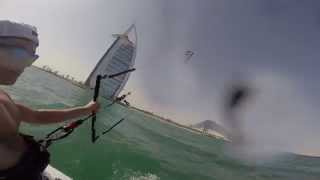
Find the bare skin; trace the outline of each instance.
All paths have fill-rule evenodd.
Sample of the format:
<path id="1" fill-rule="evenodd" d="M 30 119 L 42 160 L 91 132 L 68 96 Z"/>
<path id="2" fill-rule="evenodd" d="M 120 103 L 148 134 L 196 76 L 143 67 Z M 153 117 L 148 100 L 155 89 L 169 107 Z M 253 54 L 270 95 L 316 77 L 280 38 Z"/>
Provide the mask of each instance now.
<path id="1" fill-rule="evenodd" d="M 19 127 L 22 122 L 37 124 L 44 124 L 57 123 L 87 115 L 88 115 L 99 110 L 99 104 L 95 102 L 89 102 L 87 105 L 73 108 L 56 110 L 52 109 L 48 110 L 44 109 L 40 110 L 35 110 L 25 106 L 21 104 L 15 103 L 6 92 L 0 90 L 0 153 L 1 157 L 0 162 L 0 170 L 6 169 L 11 167 L 17 164 L 20 158 L 26 150 L 27 148 L 26 144 L 23 139 L 19 134 Z M 0 78 L 0 84 L 7 85 L 13 84 L 16 80 L 21 72 L 17 72 L 15 73 L 11 71 L 9 72 L 0 66 L 0 74 L 2 78 Z"/>

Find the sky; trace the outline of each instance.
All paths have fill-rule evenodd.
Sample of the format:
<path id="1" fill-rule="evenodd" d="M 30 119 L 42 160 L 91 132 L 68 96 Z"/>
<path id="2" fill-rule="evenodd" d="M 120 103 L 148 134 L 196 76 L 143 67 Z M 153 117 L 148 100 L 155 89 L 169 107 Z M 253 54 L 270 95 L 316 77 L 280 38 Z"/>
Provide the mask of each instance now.
<path id="1" fill-rule="evenodd" d="M 63 73 L 72 75 L 79 80 L 84 80 L 113 41 L 112 34 L 124 32 L 132 23 L 136 24 L 138 35 L 138 48 L 136 62 L 136 71 L 132 74 L 124 91 L 131 91 L 130 101 L 133 105 L 169 118 L 183 124 L 192 124 L 208 119 L 223 123 L 222 103 L 226 87 L 235 79 L 246 79 L 257 91 L 256 96 L 246 107 L 242 115 L 243 127 L 249 137 L 255 137 L 252 142 L 267 141 L 275 147 L 293 151 L 320 156 L 320 143 L 316 141 L 320 134 L 319 110 L 320 86 L 318 82 L 320 58 L 320 2 L 316 0 L 239 0 L 235 1 L 227 0 L 108 0 L 57 0 L 53 1 L 43 0 L 0 0 L 0 19 L 8 19 L 35 25 L 39 30 L 40 46 L 37 53 L 41 56 L 35 65 L 40 66 L 47 65 Z M 185 63 L 185 50 L 191 50 L 195 53 L 190 61 Z"/>

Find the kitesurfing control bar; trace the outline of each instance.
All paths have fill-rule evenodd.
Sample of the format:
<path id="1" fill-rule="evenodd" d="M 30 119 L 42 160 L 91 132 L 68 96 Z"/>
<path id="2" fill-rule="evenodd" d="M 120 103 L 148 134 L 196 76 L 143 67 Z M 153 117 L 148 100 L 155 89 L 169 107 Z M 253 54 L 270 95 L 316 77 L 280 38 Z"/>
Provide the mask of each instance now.
<path id="1" fill-rule="evenodd" d="M 108 78 L 113 78 L 121 75 L 126 74 L 128 73 L 136 70 L 137 69 L 134 68 L 130 69 L 117 73 L 110 75 L 106 75 L 102 76 L 103 79 Z"/>
<path id="2" fill-rule="evenodd" d="M 96 121 L 96 113 L 94 112 L 92 112 L 92 116 L 91 131 L 92 132 L 91 135 L 91 139 L 93 143 L 97 140 L 98 137 L 96 135 L 95 125 Z M 94 91 L 94 94 L 93 101 L 96 102 L 99 95 L 100 85 L 100 84 L 102 77 L 101 75 L 98 75 L 96 79 L 96 83 Z"/>
<path id="3" fill-rule="evenodd" d="M 109 128 L 109 129 L 106 130 L 102 133 L 103 135 L 109 132 L 115 127 L 119 124 L 124 120 L 126 119 L 123 118 L 120 120 Z"/>
<path id="4" fill-rule="evenodd" d="M 137 69 L 133 68 L 121 72 L 109 75 L 106 75 L 108 74 L 101 76 L 103 75 L 98 75 L 96 79 L 96 85 L 95 85 L 93 101 L 95 101 L 96 102 L 99 95 L 100 85 L 102 79 L 109 78 L 114 78 L 119 76 L 136 70 Z M 99 136 L 96 135 L 95 125 L 96 121 L 96 113 L 94 112 L 92 112 L 92 116 L 91 131 L 92 132 L 91 137 L 92 143 L 95 143 Z M 118 123 L 117 122 L 113 128 L 112 126 L 110 130 L 114 128 L 117 124 L 118 124 L 123 120 L 120 120 Z"/>
<path id="5" fill-rule="evenodd" d="M 45 138 L 38 141 L 45 148 L 47 148 L 53 143 L 51 142 L 56 141 L 65 138 L 71 134 L 74 130 L 76 128 L 80 126 L 84 122 L 88 119 L 92 117 L 91 132 L 92 130 L 92 141 L 93 143 L 100 137 L 96 135 L 95 125 L 96 119 L 96 113 L 92 111 L 92 114 L 83 119 L 80 119 L 73 122 L 67 125 L 59 127 L 51 132 L 47 134 Z M 135 68 L 128 70 L 110 75 L 103 75 L 105 76 L 98 75 L 96 79 L 96 83 L 94 92 L 93 101 L 97 101 L 99 94 L 101 80 L 107 78 L 113 78 L 130 72 L 135 71 Z M 103 135 L 110 131 L 124 120 L 124 118 L 120 120 L 105 131 L 101 134 Z"/>

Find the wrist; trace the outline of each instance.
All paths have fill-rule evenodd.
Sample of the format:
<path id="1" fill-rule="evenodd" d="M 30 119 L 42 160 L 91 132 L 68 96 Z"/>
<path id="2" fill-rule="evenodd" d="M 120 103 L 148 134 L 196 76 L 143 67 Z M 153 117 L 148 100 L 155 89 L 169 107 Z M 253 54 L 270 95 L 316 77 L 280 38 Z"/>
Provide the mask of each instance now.
<path id="1" fill-rule="evenodd" d="M 83 115 L 88 115 L 92 113 L 92 111 L 90 107 L 86 106 L 83 106 L 79 108 Z"/>
<path id="2" fill-rule="evenodd" d="M 92 107 L 90 106 L 86 108 L 87 114 L 89 114 L 93 113 Z"/>

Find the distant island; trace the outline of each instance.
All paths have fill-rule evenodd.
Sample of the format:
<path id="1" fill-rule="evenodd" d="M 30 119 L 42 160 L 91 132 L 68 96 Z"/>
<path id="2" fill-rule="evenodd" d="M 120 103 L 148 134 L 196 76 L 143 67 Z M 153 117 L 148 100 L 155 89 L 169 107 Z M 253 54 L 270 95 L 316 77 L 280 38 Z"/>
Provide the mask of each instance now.
<path id="1" fill-rule="evenodd" d="M 227 130 L 221 125 L 220 125 L 214 121 L 210 120 L 204 120 L 204 121 L 194 124 L 189 127 L 196 129 L 197 129 L 201 131 L 206 134 L 211 134 L 220 135 L 224 137 L 226 137 L 227 133 Z"/>

